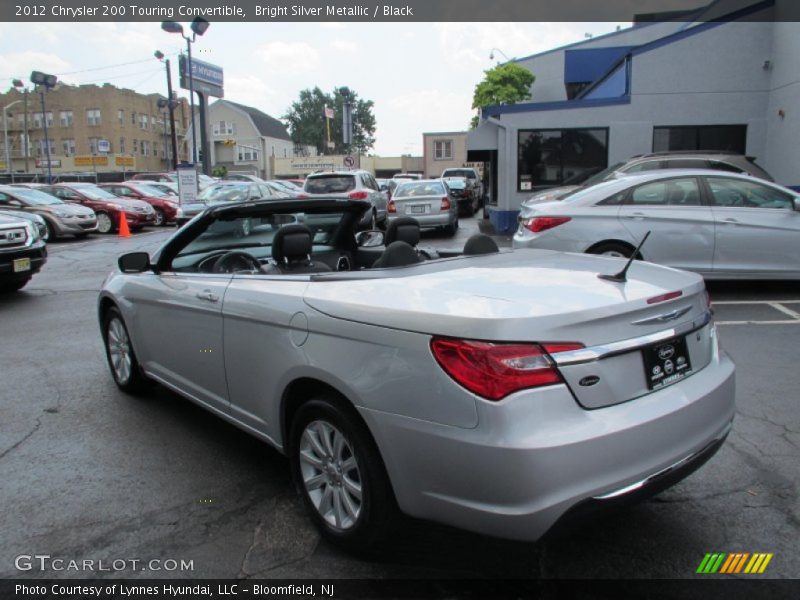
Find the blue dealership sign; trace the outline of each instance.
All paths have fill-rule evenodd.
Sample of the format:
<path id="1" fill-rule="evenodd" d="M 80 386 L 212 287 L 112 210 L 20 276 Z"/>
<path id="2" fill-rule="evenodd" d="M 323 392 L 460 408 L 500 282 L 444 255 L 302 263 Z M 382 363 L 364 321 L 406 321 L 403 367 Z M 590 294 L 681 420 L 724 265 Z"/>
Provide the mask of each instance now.
<path id="1" fill-rule="evenodd" d="M 223 84 L 224 80 L 222 67 L 193 58 L 191 62 L 193 84 L 196 91 L 204 93 L 208 95 L 221 98 L 224 97 L 223 88 Z M 179 64 L 180 84 L 183 89 L 190 89 L 187 66 L 188 60 L 184 54 L 179 57 Z"/>

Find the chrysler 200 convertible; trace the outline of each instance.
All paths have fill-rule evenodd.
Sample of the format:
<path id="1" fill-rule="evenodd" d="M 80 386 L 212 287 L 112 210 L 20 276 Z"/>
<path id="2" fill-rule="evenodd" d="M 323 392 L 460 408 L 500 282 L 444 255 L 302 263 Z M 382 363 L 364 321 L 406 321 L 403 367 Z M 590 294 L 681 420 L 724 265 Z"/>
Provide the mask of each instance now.
<path id="1" fill-rule="evenodd" d="M 293 476 L 313 521 L 326 537 L 349 549 L 364 549 L 385 540 L 399 512 L 499 537 L 533 540 L 576 513 L 650 495 L 688 475 L 715 453 L 729 432 L 734 412 L 734 365 L 720 349 L 703 280 L 697 275 L 640 261 L 626 265 L 625 259 L 526 249 L 499 251 L 490 237 L 474 236 L 461 251 L 426 254 L 418 250 L 419 230 L 413 219 L 397 219 L 387 231 L 354 232 L 369 204 L 354 200 L 317 198 L 312 200 L 260 201 L 211 207 L 178 231 L 153 256 L 140 252 L 123 255 L 99 295 L 99 317 L 111 372 L 119 388 L 136 393 L 157 381 L 288 454 Z"/>

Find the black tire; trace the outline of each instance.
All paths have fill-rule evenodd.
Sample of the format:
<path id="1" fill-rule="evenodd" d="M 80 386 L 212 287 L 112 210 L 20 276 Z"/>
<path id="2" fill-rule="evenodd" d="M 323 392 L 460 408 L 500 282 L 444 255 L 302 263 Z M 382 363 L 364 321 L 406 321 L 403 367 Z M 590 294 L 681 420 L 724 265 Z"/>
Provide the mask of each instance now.
<path id="1" fill-rule="evenodd" d="M 107 360 L 114 380 L 117 386 L 123 391 L 130 394 L 140 394 L 150 387 L 150 382 L 143 374 L 132 346 L 128 331 L 120 312 L 116 307 L 112 307 L 104 315 L 102 333 Z M 120 325 L 127 342 L 127 351 L 130 361 L 127 377 L 120 375 L 112 359 L 112 353 L 109 340 L 119 337 L 120 330 L 116 324 Z"/>
<path id="2" fill-rule="evenodd" d="M 0 293 L 12 293 L 20 290 L 29 282 L 31 278 L 26 279 L 0 283 Z"/>
<path id="3" fill-rule="evenodd" d="M 78 233 L 73 236 L 77 239 L 83 239 L 87 238 L 88 234 L 89 233 Z"/>
<path id="4" fill-rule="evenodd" d="M 159 208 L 154 208 L 155 218 L 153 225 L 157 227 L 161 227 L 167 224 L 166 218 L 164 212 Z"/>
<path id="5" fill-rule="evenodd" d="M 353 408 L 343 401 L 335 397 L 320 396 L 304 403 L 296 412 L 291 425 L 288 449 L 293 479 L 313 522 L 326 539 L 349 552 L 362 553 L 378 550 L 389 537 L 397 520 L 398 511 L 387 473 L 377 447 L 368 430 Z M 345 438 L 346 446 L 342 452 L 351 450 L 356 467 L 339 471 L 339 483 L 332 483 L 325 471 L 300 457 L 309 455 L 308 444 L 309 438 L 303 437 L 308 427 L 312 433 L 321 422 L 326 424 Z M 360 504 L 357 516 L 353 518 L 348 514 L 342 515 L 353 521 L 340 527 L 328 521 L 318 509 L 307 490 L 303 472 L 306 468 L 306 478 L 328 477 L 326 482 L 319 485 L 321 498 L 319 506 L 327 505 L 325 499 L 328 492 L 331 513 L 335 514 L 333 494 L 347 495 L 353 502 L 353 496 L 349 494 L 347 481 L 351 481 L 354 472 L 358 477 L 361 493 Z M 326 465 L 331 471 L 331 477 L 336 477 L 334 459 Z M 340 505 L 347 512 L 343 498 Z"/>
<path id="6" fill-rule="evenodd" d="M 55 227 L 52 222 L 46 219 L 45 221 L 48 233 L 47 241 L 55 241 L 58 236 Z"/>
<path id="7" fill-rule="evenodd" d="M 453 223 L 443 227 L 442 229 L 445 235 L 449 237 L 454 236 L 458 227 L 458 218 L 454 223 Z"/>
<path id="8" fill-rule="evenodd" d="M 587 253 L 599 255 L 614 256 L 624 258 L 630 258 L 630 257 L 635 249 L 625 244 L 616 242 L 606 242 L 597 245 L 589 249 Z"/>

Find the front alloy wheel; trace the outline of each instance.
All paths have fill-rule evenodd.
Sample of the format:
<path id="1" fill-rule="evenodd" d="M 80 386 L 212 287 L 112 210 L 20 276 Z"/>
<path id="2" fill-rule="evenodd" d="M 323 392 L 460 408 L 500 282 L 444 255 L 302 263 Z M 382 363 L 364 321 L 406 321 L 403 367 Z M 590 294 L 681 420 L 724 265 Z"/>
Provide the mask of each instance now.
<path id="1" fill-rule="evenodd" d="M 113 223 L 110 217 L 107 213 L 99 212 L 101 213 L 97 213 L 97 220 L 98 232 L 105 234 L 109 233 L 113 231 L 114 227 Z"/>
<path id="2" fill-rule="evenodd" d="M 103 319 L 104 326 L 103 330 L 107 359 L 115 382 L 119 388 L 126 392 L 135 393 L 142 391 L 146 386 L 147 380 L 140 370 L 139 365 L 126 327 L 118 308 L 109 308 Z"/>
<path id="3" fill-rule="evenodd" d="M 155 208 L 154 211 L 155 215 L 154 222 L 154 226 L 159 227 L 163 226 L 165 223 L 165 216 L 163 211 L 159 208 Z"/>
<path id="4" fill-rule="evenodd" d="M 353 452 L 349 441 L 335 426 L 324 420 L 315 420 L 307 425 L 302 435 L 299 453 L 301 472 L 306 493 L 320 516 L 333 527 L 344 530 L 350 529 L 356 524 L 362 509 L 362 496 L 361 476 L 357 460 Z"/>

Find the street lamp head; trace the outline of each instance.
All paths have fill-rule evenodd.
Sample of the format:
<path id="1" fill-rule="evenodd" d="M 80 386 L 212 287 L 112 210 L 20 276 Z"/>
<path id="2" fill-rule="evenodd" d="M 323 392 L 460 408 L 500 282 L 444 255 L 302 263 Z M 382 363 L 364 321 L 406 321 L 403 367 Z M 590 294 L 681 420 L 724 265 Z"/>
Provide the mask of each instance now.
<path id="1" fill-rule="evenodd" d="M 48 88 L 52 88 L 56 86 L 57 82 L 57 77 L 54 75 L 46 74 L 42 72 L 36 71 L 32 71 L 30 78 L 31 82 L 37 85 L 43 85 Z"/>
<path id="2" fill-rule="evenodd" d="M 157 60 L 162 60 L 164 57 L 165 56 L 161 51 L 157 50 L 154 53 L 155 58 L 159 59 Z"/>
<path id="3" fill-rule="evenodd" d="M 490 51 L 489 59 L 492 60 L 494 60 L 494 51 L 492 51 L 494 50 Z"/>
<path id="4" fill-rule="evenodd" d="M 162 30 L 171 33 L 176 33 L 183 34 L 183 28 L 181 24 L 175 21 L 163 21 L 161 25 Z"/>
<path id="5" fill-rule="evenodd" d="M 351 93 L 350 89 L 347 87 L 341 87 L 339 90 L 340 95 L 345 99 L 349 98 L 349 97 Z"/>
<path id="6" fill-rule="evenodd" d="M 20 79 L 13 79 L 12 81 L 12 85 L 16 88 L 23 88 L 24 84 L 22 80 Z"/>
<path id="7" fill-rule="evenodd" d="M 208 21 L 200 17 L 196 17 L 192 22 L 190 26 L 192 31 L 197 35 L 202 36 L 208 28 L 210 24 Z"/>

